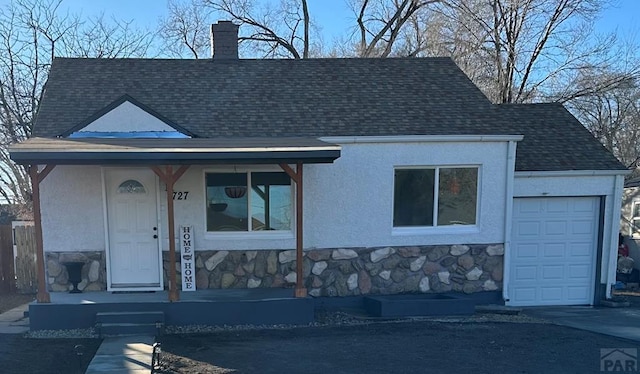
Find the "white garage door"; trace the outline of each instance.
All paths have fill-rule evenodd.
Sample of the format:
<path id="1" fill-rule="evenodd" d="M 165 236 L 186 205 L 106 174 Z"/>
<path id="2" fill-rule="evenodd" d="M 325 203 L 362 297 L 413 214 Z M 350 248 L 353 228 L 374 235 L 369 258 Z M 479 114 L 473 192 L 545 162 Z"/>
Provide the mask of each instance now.
<path id="1" fill-rule="evenodd" d="M 592 304 L 593 300 L 599 211 L 599 197 L 555 197 L 553 198 L 515 198 L 514 202 L 511 253 L 510 278 L 508 286 L 510 305 L 519 306 L 550 305 L 577 305 Z"/>

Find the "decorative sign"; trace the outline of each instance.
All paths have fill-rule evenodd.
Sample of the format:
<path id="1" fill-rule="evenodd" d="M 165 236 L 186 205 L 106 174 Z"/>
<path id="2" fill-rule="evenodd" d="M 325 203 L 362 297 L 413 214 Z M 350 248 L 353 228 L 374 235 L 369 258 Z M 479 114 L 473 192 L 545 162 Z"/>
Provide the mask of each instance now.
<path id="1" fill-rule="evenodd" d="M 181 263 L 182 285 L 182 291 L 196 291 L 195 276 L 195 259 L 193 233 L 193 226 L 180 226 L 180 237 Z"/>

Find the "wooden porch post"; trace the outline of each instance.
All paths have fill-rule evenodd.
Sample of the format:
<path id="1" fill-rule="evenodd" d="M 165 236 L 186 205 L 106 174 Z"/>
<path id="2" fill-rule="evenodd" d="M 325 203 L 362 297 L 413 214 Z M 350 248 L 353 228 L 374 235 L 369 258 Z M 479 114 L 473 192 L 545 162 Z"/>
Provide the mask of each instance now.
<path id="1" fill-rule="evenodd" d="M 49 163 L 42 171 L 38 172 L 38 165 L 29 165 L 29 173 L 32 185 L 32 200 L 34 221 L 36 240 L 36 261 L 38 284 L 38 289 L 36 298 L 38 303 L 50 303 L 50 295 L 46 289 L 43 242 L 42 227 L 39 186 L 42 181 L 53 169 L 55 165 Z"/>
<path id="2" fill-rule="evenodd" d="M 280 164 L 281 168 L 287 173 L 296 184 L 296 276 L 295 297 L 307 297 L 307 290 L 304 286 L 303 279 L 303 165 L 301 161 L 296 164 L 296 171 L 293 171 L 289 165 L 285 164 Z"/>
<path id="3" fill-rule="evenodd" d="M 189 167 L 189 165 L 182 165 L 174 174 L 172 166 L 166 165 L 164 173 L 159 167 L 155 166 L 150 167 L 166 185 L 166 190 L 168 222 L 169 246 L 169 301 L 179 301 L 179 292 L 177 288 L 176 271 L 175 229 L 173 191 L 175 182 L 184 174 Z"/>

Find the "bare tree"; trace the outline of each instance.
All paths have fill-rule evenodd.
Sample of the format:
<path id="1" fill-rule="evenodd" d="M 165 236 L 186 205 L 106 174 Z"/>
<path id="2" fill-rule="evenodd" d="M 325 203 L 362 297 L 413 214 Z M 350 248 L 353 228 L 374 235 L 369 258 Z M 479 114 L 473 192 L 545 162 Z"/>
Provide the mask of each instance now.
<path id="1" fill-rule="evenodd" d="M 629 168 L 636 169 L 640 160 L 640 88 L 637 81 L 630 81 L 605 91 L 595 93 L 577 98 L 569 103 L 571 109 L 588 129 L 624 164 Z M 585 74 L 577 85 L 583 85 L 594 78 Z"/>
<path id="2" fill-rule="evenodd" d="M 165 52 L 176 57 L 185 57 L 185 53 L 191 57 L 198 59 L 209 54 L 210 38 L 208 30 L 211 23 L 211 15 L 212 11 L 202 0 L 190 0 L 186 2 L 179 0 L 168 0 L 168 17 L 160 21 L 159 28 L 159 33 L 165 44 Z"/>
<path id="3" fill-rule="evenodd" d="M 350 6 L 356 16 L 358 32 L 358 45 L 355 53 L 360 57 L 386 57 L 393 55 L 416 56 L 428 48 L 423 30 L 424 24 L 424 19 L 420 17 L 422 10 L 430 4 L 438 3 L 442 0 L 350 0 Z M 407 33 L 408 28 L 414 32 Z M 415 39 L 409 36 L 410 33 Z"/>
<path id="4" fill-rule="evenodd" d="M 3 202 L 20 206 L 29 205 L 31 198 L 31 186 L 27 170 L 10 161 L 7 149 L 9 145 L 31 137 L 33 120 L 36 114 L 50 66 L 54 56 L 86 57 L 115 57 L 142 56 L 146 54 L 153 38 L 151 33 L 132 28 L 130 23 L 124 23 L 113 20 L 108 21 L 101 17 L 82 21 L 79 16 L 62 12 L 60 8 L 62 0 L 14 0 L 0 10 L 0 197 Z"/>
<path id="5" fill-rule="evenodd" d="M 605 90 L 629 79 L 638 71 L 637 66 L 626 66 L 627 69 L 617 69 L 620 65 L 614 49 L 618 45 L 615 35 L 599 37 L 593 33 L 594 19 L 610 2 L 598 0 L 446 0 L 438 10 L 441 15 L 469 29 L 469 33 L 463 33 L 464 39 L 453 41 L 441 41 L 452 46 L 461 43 L 479 47 L 474 51 L 470 51 L 482 69 L 486 69 L 486 61 L 490 63 L 493 71 L 491 79 L 484 80 L 480 86 L 495 103 L 526 102 L 552 99 L 565 102 L 584 95 Z M 597 81 L 594 85 L 573 89 L 571 83 L 580 72 L 585 70 L 617 72 Z M 456 22 L 462 18 L 466 23 Z"/>
<path id="6" fill-rule="evenodd" d="M 308 58 L 315 54 L 313 50 L 319 50 L 320 46 L 312 43 L 311 38 L 317 34 L 318 30 L 313 28 L 308 7 L 307 0 L 280 0 L 275 6 L 271 3 L 266 3 L 259 6 L 254 2 L 243 0 L 202 0 L 209 7 L 221 18 L 229 18 L 241 26 L 241 34 L 239 38 L 242 47 L 248 49 L 252 52 L 270 58 Z"/>

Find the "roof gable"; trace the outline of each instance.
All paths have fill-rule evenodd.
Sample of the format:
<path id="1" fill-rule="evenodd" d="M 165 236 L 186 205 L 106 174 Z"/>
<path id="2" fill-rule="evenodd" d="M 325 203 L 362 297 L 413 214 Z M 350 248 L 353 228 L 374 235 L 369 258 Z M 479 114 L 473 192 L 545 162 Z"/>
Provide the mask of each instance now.
<path id="1" fill-rule="evenodd" d="M 79 124 L 61 134 L 62 137 L 169 137 L 173 138 L 190 137 L 191 135 L 188 131 L 166 119 L 156 112 L 128 95 L 124 95 L 93 114 Z"/>

